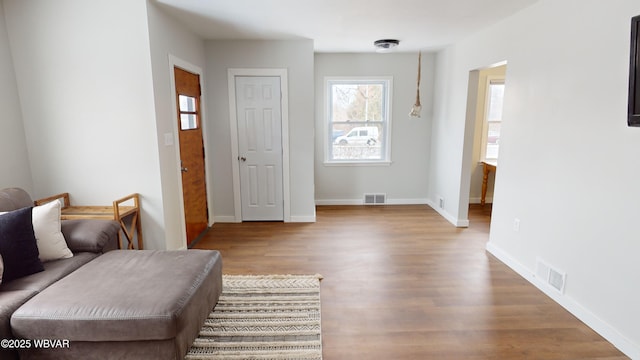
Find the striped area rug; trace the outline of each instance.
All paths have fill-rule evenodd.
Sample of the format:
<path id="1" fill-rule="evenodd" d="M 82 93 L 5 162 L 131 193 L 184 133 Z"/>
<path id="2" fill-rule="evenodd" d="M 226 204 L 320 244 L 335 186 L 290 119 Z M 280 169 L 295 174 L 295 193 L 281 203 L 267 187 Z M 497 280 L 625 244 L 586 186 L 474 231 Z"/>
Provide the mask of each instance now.
<path id="1" fill-rule="evenodd" d="M 218 303 L 206 321 L 185 359 L 190 360 L 229 360 L 248 359 L 271 360 L 322 360 L 320 309 L 320 275 L 223 275 L 223 291 Z"/>

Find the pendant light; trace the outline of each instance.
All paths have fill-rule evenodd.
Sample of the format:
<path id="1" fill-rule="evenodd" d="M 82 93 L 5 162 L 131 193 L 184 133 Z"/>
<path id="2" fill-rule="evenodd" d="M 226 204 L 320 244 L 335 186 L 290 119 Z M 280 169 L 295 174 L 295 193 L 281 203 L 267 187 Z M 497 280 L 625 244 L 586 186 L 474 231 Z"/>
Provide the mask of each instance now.
<path id="1" fill-rule="evenodd" d="M 419 87 L 420 89 L 421 67 L 421 52 L 419 52 L 418 63 L 417 87 L 416 100 L 416 101 L 411 110 L 409 114 L 412 117 L 416 117 L 420 118 L 421 107 L 420 98 L 420 92 Z"/>

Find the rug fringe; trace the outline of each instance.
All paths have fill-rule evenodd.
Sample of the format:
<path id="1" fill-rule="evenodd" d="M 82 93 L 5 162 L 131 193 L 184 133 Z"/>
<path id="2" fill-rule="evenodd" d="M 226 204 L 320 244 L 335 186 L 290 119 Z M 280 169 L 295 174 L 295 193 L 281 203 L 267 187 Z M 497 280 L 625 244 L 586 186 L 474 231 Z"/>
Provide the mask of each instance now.
<path id="1" fill-rule="evenodd" d="M 239 275 L 227 274 L 223 274 L 223 279 L 224 277 L 245 278 L 250 278 L 257 279 L 255 278 L 276 279 L 302 278 L 314 278 L 319 280 L 323 280 L 325 278 L 321 274 L 317 273 L 313 275 L 297 274 L 249 274 Z"/>

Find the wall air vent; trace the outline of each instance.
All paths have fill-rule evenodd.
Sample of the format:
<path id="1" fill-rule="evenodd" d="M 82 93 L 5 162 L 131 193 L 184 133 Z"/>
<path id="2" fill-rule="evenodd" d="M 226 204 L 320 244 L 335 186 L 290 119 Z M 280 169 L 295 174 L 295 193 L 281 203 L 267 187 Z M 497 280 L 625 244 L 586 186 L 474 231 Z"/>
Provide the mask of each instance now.
<path id="1" fill-rule="evenodd" d="M 538 258 L 536 264 L 536 269 L 535 276 L 540 279 L 540 281 L 549 286 L 561 294 L 563 295 L 566 281 L 566 273 L 555 268 L 554 268 L 542 260 Z"/>
<path id="2" fill-rule="evenodd" d="M 565 292 L 564 291 L 565 282 L 566 274 L 557 270 L 558 269 L 550 268 L 549 277 L 548 281 L 551 286 L 561 293 Z"/>
<path id="3" fill-rule="evenodd" d="M 386 194 L 364 194 L 364 204 L 367 205 L 381 205 L 386 203 Z"/>

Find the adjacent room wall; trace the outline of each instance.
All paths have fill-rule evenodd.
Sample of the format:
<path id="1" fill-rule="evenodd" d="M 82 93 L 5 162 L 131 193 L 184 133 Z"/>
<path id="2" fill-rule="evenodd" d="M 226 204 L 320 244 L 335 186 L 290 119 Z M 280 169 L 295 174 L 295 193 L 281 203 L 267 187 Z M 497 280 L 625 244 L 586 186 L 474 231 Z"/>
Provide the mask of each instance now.
<path id="1" fill-rule="evenodd" d="M 172 61 L 178 60 L 203 70 L 205 66 L 204 41 L 189 31 L 184 26 L 165 13 L 152 1 L 147 2 L 155 104 L 158 150 L 159 154 L 165 230 L 167 242 L 167 249 L 173 249 L 186 248 L 186 235 L 184 227 L 184 214 L 180 210 L 182 206 L 181 179 L 179 157 L 178 140 L 174 103 L 173 86 L 170 82 L 170 76 L 173 69 Z M 205 129 L 210 121 L 205 112 L 203 119 Z M 172 144 L 166 145 L 165 135 L 172 139 Z M 208 195 L 209 207 L 212 208 L 211 190 Z M 209 183 L 213 182 L 210 170 L 207 174 Z M 211 153 L 209 144 L 205 144 L 207 154 Z M 204 77 L 200 84 L 204 88 Z"/>
<path id="2" fill-rule="evenodd" d="M 2 168 L 0 172 L 0 188 L 13 187 L 22 187 L 32 194 L 33 188 L 30 165 L 22 119 L 22 115 L 13 63 L 11 56 L 9 40 L 7 33 L 3 5 L 0 1 L 0 107 L 1 111 L 0 116 L 0 161 Z"/>
<path id="3" fill-rule="evenodd" d="M 434 198 L 438 194 L 461 200 L 447 210 L 459 218 L 466 214 L 469 190 L 468 185 L 472 146 L 473 119 L 468 120 L 465 112 L 468 92 L 469 71 L 504 61 L 509 62 L 502 131 L 500 161 L 496 180 L 489 250 L 633 358 L 640 358 L 640 308 L 637 301 L 640 297 L 637 276 L 640 272 L 638 231 L 640 162 L 638 156 L 640 129 L 627 127 L 626 122 L 631 17 L 640 14 L 640 4 L 637 0 L 591 1 L 563 0 L 543 0 L 519 13 L 442 51 L 438 56 L 431 176 L 429 195 Z M 564 294 L 556 293 L 534 275 L 538 258 L 566 274 Z M 513 229 L 515 218 L 520 220 L 519 232 Z"/>
<path id="4" fill-rule="evenodd" d="M 473 150 L 471 164 L 471 176 L 469 200 L 470 203 L 481 203 L 481 192 L 484 173 L 482 164 L 480 162 L 482 159 L 482 141 L 484 128 L 483 128 L 486 109 L 487 82 L 489 76 L 499 76 L 506 77 L 507 65 L 499 66 L 478 70 L 478 77 L 477 96 L 475 99 L 469 98 L 473 104 L 468 103 L 475 111 L 475 119 L 473 145 Z M 492 203 L 494 190 L 495 178 L 495 173 L 491 172 L 488 178 L 486 198 L 486 203 Z"/>
<path id="5" fill-rule="evenodd" d="M 110 204 L 115 199 L 134 192 L 140 193 L 142 204 L 142 223 L 146 248 L 166 249 L 155 112 L 146 1 L 98 0 L 89 2 L 81 0 L 52 1 L 44 0 L 23 1 L 7 0 L 4 4 L 23 117 L 33 176 L 34 197 L 42 197 L 61 192 L 71 192 L 72 204 Z"/>
<path id="6" fill-rule="evenodd" d="M 315 56 L 315 80 L 316 132 L 315 176 L 316 190 L 315 195 L 317 204 L 362 204 L 365 193 L 386 193 L 388 203 L 397 204 L 427 204 L 427 191 L 433 96 L 433 85 L 435 58 L 433 54 L 422 54 L 421 99 L 422 108 L 421 118 L 411 118 L 408 114 L 415 101 L 418 58 L 418 53 L 374 54 L 345 54 L 319 53 Z M 391 165 L 325 165 L 326 124 L 325 76 L 393 76 L 393 84 L 391 126 Z"/>
<path id="7" fill-rule="evenodd" d="M 207 101 L 206 110 L 211 126 L 206 129 L 209 143 L 212 144 L 212 154 L 207 161 L 212 165 L 215 178 L 213 185 L 213 204 L 216 222 L 240 221 L 235 216 L 233 193 L 232 161 L 238 161 L 232 158 L 229 117 L 228 68 L 283 68 L 288 70 L 289 110 L 290 188 L 291 221 L 315 221 L 314 184 L 314 85 L 313 71 L 314 67 L 313 40 L 272 41 L 209 41 L 205 42 Z"/>

